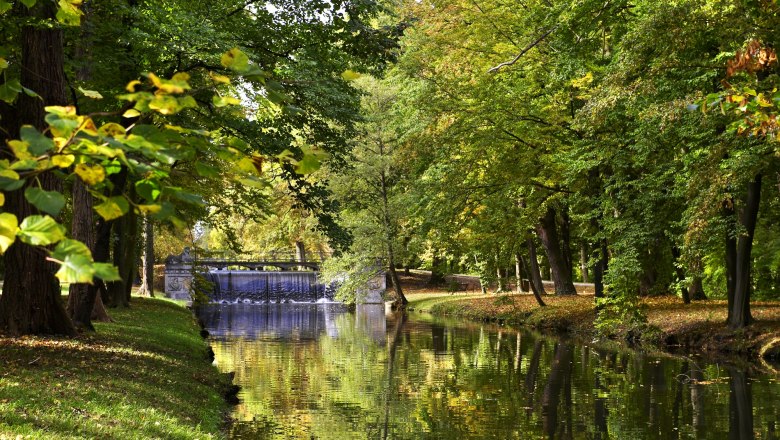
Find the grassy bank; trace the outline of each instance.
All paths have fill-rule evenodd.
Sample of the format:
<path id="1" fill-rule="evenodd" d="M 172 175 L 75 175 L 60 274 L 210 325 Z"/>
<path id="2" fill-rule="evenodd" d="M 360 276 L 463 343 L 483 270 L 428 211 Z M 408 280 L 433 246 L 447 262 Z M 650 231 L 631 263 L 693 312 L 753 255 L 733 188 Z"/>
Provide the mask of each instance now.
<path id="1" fill-rule="evenodd" d="M 708 300 L 685 304 L 679 298 L 667 296 L 644 299 L 642 305 L 648 319 L 647 325 L 640 328 L 616 328 L 616 339 L 629 339 L 638 340 L 642 343 L 672 351 L 680 350 L 715 355 L 731 354 L 757 357 L 765 347 L 780 343 L 780 302 L 752 302 L 751 309 L 756 322 L 744 330 L 732 331 L 725 327 L 727 309 L 725 300 Z M 425 311 L 437 315 L 526 326 L 548 332 L 569 334 L 587 340 L 599 337 L 595 327 L 595 309 L 593 296 L 588 294 L 566 297 L 545 296 L 546 307 L 539 307 L 531 294 L 508 294 L 454 293 L 427 287 L 412 279 L 408 279 L 410 310 Z"/>
<path id="2" fill-rule="evenodd" d="M 87 334 L 75 339 L 35 337 L 9 338 L 0 336 L 0 438 L 128 438 L 219 438 L 226 405 L 220 393 L 227 381 L 207 359 L 207 347 L 190 312 L 177 304 L 158 299 L 134 298 L 130 309 L 109 310 L 114 323 L 96 323 L 96 334 Z"/>

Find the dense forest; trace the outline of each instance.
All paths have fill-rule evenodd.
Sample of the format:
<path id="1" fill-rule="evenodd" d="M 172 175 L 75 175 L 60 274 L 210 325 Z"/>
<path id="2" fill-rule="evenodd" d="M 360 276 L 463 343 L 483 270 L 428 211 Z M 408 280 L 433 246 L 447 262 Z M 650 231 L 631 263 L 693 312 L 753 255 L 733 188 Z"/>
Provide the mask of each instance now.
<path id="1" fill-rule="evenodd" d="M 384 257 L 398 302 L 405 303 L 397 269 L 430 268 L 435 282 L 446 273 L 474 273 L 486 282 L 525 277 L 543 306 L 544 277 L 554 281 L 554 295 L 575 295 L 574 281 L 594 282 L 600 324 L 642 322 L 641 296 L 679 294 L 686 303 L 710 297 L 728 299 L 728 326 L 735 329 L 751 324 L 750 300 L 778 298 L 780 247 L 776 232 L 780 182 L 777 142 L 780 69 L 774 47 L 780 39 L 780 6 L 774 1 L 556 1 L 426 0 L 377 4 L 371 1 L 191 2 L 0 0 L 2 43 L 0 47 L 0 130 L 4 159 L 0 163 L 0 239 L 5 275 L 0 305 L 0 329 L 9 333 L 74 333 L 77 327 L 91 329 L 91 319 L 103 306 L 126 307 L 141 252 L 148 281 L 154 243 L 159 258 L 183 240 L 207 250 L 264 251 L 297 244 L 309 252 L 334 253 L 329 271 L 344 272 Z M 67 308 L 61 302 L 58 280 L 72 282 Z"/>

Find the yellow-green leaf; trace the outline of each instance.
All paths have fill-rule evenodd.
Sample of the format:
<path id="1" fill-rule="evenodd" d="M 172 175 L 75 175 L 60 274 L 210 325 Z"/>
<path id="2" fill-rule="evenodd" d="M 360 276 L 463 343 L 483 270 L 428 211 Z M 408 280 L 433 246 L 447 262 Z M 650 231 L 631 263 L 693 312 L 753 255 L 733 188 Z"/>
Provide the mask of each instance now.
<path id="1" fill-rule="evenodd" d="M 76 165 L 75 169 L 75 173 L 88 185 L 92 186 L 103 181 L 105 178 L 105 171 L 103 167 L 99 165 L 95 164 L 82 164 L 84 163 Z"/>
<path id="2" fill-rule="evenodd" d="M 345 70 L 341 75 L 342 79 L 346 81 L 352 81 L 357 79 L 363 76 L 359 73 L 351 70 Z"/>
<path id="3" fill-rule="evenodd" d="M 238 105 L 242 102 L 237 98 L 228 96 L 224 96 L 214 95 L 212 101 L 215 107 L 223 107 L 231 105 Z"/>
<path id="4" fill-rule="evenodd" d="M 83 89 L 82 87 L 78 87 L 78 90 L 85 96 L 92 99 L 96 99 L 98 100 L 103 99 L 103 97 L 100 93 L 96 91 Z"/>
<path id="5" fill-rule="evenodd" d="M 246 54 L 244 54 L 241 50 L 237 48 L 233 48 L 227 52 L 222 55 L 221 59 L 221 63 L 224 67 L 229 68 L 235 71 L 240 72 L 246 71 L 249 67 L 249 60 Z"/>
<path id="6" fill-rule="evenodd" d="M 26 142 L 18 140 L 12 140 L 8 141 L 8 145 L 16 157 L 20 160 L 26 160 L 34 158 L 29 151 L 29 144 Z"/>
<path id="7" fill-rule="evenodd" d="M 213 72 L 209 72 L 209 75 L 212 80 L 217 83 L 225 84 L 229 84 L 230 82 L 230 78 L 224 75 L 218 74 Z"/>
<path id="8" fill-rule="evenodd" d="M 156 95 L 149 104 L 149 108 L 155 110 L 164 115 L 172 114 L 176 113 L 179 109 L 179 104 L 176 98 L 168 95 Z"/>
<path id="9" fill-rule="evenodd" d="M 0 254 L 4 253 L 14 242 L 18 231 L 18 221 L 15 215 L 8 213 L 0 213 Z"/>
<path id="10" fill-rule="evenodd" d="M 125 118 L 133 118 L 137 117 L 141 115 L 141 114 L 142 113 L 135 109 L 128 109 L 122 116 Z"/>
<path id="11" fill-rule="evenodd" d="M 121 136 L 126 134 L 126 129 L 122 125 L 115 123 L 106 123 L 99 128 L 98 132 L 101 136 L 108 137 L 114 137 Z"/>
<path id="12" fill-rule="evenodd" d="M 35 246 L 46 246 L 60 241 L 65 238 L 65 227 L 56 222 L 53 218 L 49 216 L 32 215 L 25 218 L 19 227 L 18 236 L 22 242 Z"/>
<path id="13" fill-rule="evenodd" d="M 74 4 L 77 1 L 69 0 L 59 0 L 58 4 L 59 6 L 56 17 L 59 22 L 70 26 L 79 26 L 82 13 Z"/>
<path id="14" fill-rule="evenodd" d="M 75 156 L 71 154 L 59 154 L 51 157 L 51 163 L 55 166 L 61 168 L 66 168 L 73 164 L 75 160 Z"/>
<path id="15" fill-rule="evenodd" d="M 129 204 L 125 198 L 121 196 L 115 196 L 109 198 L 104 202 L 94 207 L 95 211 L 104 219 L 108 221 L 118 218 L 128 212 L 129 208 Z"/>

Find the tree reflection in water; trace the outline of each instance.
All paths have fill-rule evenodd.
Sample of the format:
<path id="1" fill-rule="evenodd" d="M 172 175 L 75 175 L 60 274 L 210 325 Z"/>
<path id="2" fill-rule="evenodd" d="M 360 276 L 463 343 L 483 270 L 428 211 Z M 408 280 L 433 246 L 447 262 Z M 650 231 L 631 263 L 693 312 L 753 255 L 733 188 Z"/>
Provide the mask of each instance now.
<path id="1" fill-rule="evenodd" d="M 242 403 L 236 407 L 231 435 L 235 438 L 410 439 L 513 438 L 597 439 L 740 438 L 773 438 L 778 415 L 775 407 L 780 389 L 775 378 L 719 366 L 589 346 L 483 325 L 447 322 L 422 315 L 385 315 L 383 307 L 361 307 L 351 314 L 340 308 L 296 304 L 267 306 L 209 306 L 198 312 L 214 336 L 211 342 L 221 371 L 235 371 Z"/>

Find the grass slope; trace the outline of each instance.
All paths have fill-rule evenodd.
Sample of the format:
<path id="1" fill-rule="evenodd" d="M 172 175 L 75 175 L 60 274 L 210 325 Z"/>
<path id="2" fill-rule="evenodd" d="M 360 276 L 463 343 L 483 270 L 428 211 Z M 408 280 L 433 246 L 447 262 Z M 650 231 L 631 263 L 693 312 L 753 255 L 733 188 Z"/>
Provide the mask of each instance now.
<path id="1" fill-rule="evenodd" d="M 96 323 L 96 333 L 83 335 L 75 339 L 39 337 L 8 338 L 0 336 L 0 438 L 40 438 L 50 439 L 73 438 L 164 438 L 168 439 L 219 438 L 226 405 L 220 394 L 226 380 L 207 360 L 207 346 L 199 335 L 199 330 L 191 313 L 179 305 L 161 299 L 134 298 L 130 309 L 113 309 L 109 311 L 115 323 Z"/>

